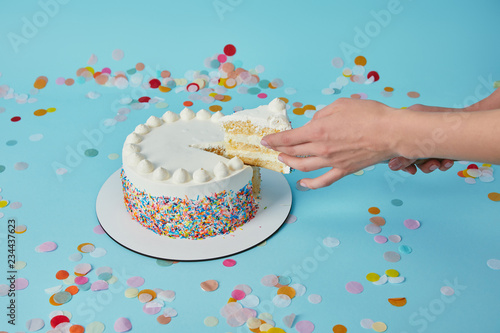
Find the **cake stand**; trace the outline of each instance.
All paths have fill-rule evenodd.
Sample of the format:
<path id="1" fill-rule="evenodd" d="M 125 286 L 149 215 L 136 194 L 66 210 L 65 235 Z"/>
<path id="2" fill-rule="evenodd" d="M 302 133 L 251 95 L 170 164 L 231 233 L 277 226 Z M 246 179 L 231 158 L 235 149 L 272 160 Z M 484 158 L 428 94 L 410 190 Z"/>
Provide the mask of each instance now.
<path id="1" fill-rule="evenodd" d="M 261 168 L 261 199 L 259 203 L 259 209 L 254 219 L 253 219 L 229 234 L 216 236 L 200 240 L 181 239 L 161 236 L 146 228 L 133 219 L 127 211 L 123 199 L 123 195 L 119 169 L 108 178 L 99 191 L 96 203 L 96 211 L 99 222 L 106 233 L 116 242 L 129 250 L 151 257 L 176 261 L 195 261 L 215 259 L 233 255 L 251 248 L 259 244 L 278 231 L 285 221 L 290 211 L 292 202 L 292 196 L 290 187 L 284 176 L 280 173 Z"/>

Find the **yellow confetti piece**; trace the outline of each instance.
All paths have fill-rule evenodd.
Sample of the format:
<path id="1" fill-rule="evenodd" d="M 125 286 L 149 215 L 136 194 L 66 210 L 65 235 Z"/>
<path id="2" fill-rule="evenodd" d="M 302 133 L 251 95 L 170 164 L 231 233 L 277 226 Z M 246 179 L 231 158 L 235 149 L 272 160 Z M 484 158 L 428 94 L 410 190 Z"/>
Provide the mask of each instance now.
<path id="1" fill-rule="evenodd" d="M 268 332 L 266 333 L 286 333 L 283 329 L 276 327 L 272 327 L 266 331 Z M 265 324 L 260 327 L 263 328 L 261 327 L 267 324 Z M 262 329 L 261 330 L 262 332 Z"/>
<path id="2" fill-rule="evenodd" d="M 56 111 L 56 108 L 52 107 L 51 108 L 47 108 L 46 110 L 47 112 L 51 113 Z"/>
<path id="3" fill-rule="evenodd" d="M 377 332 L 385 332 L 387 329 L 387 325 L 385 323 L 381 322 L 376 322 L 372 324 L 372 329 Z"/>
<path id="4" fill-rule="evenodd" d="M 127 288 L 124 293 L 126 298 L 134 298 L 138 296 L 139 292 L 140 291 L 136 288 Z"/>
<path id="5" fill-rule="evenodd" d="M 371 282 L 375 282 L 379 280 L 380 279 L 380 275 L 376 273 L 372 273 L 374 272 L 370 273 L 366 275 L 366 279 Z"/>
<path id="6" fill-rule="evenodd" d="M 6 207 L 9 203 L 7 200 L 1 200 L 0 203 L 0 208 L 2 208 Z"/>
<path id="7" fill-rule="evenodd" d="M 397 277 L 401 274 L 396 270 L 392 269 L 387 269 L 389 270 L 386 270 L 385 274 L 389 277 Z"/>

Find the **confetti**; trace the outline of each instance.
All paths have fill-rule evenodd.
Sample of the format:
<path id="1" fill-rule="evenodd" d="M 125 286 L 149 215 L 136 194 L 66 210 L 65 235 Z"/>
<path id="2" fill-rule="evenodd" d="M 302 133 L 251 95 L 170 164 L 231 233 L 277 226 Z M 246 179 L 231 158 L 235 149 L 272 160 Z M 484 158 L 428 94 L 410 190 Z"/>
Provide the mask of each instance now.
<path id="1" fill-rule="evenodd" d="M 345 288 L 349 293 L 356 294 L 362 293 L 364 289 L 363 287 L 360 283 L 355 281 L 351 281 L 346 284 Z"/>
<path id="2" fill-rule="evenodd" d="M 370 207 L 368 210 L 369 213 L 375 215 L 380 213 L 380 209 L 376 207 Z"/>
<path id="3" fill-rule="evenodd" d="M 407 304 L 407 302 L 406 298 L 402 297 L 404 298 L 389 298 L 388 301 L 391 305 L 398 307 L 401 307 Z"/>
<path id="4" fill-rule="evenodd" d="M 388 241 L 387 237 L 380 235 L 376 235 L 375 237 L 374 235 L 374 240 L 376 243 L 383 244 L 387 242 Z"/>
<path id="5" fill-rule="evenodd" d="M 240 301 L 242 305 L 248 308 L 253 308 L 258 306 L 260 302 L 259 297 L 258 297 L 254 295 L 246 295 L 246 297 Z"/>
<path id="6" fill-rule="evenodd" d="M 492 269 L 495 270 L 500 270 L 500 260 L 498 259 L 489 259 L 487 262 L 487 266 Z"/>
<path id="7" fill-rule="evenodd" d="M 453 288 L 448 286 L 442 286 L 440 290 L 441 294 L 443 294 L 445 296 L 450 296 L 454 295 L 455 292 Z"/>
<path id="8" fill-rule="evenodd" d="M 401 242 L 401 238 L 402 240 L 401 236 L 397 235 L 390 235 L 388 238 L 391 242 L 396 243 L 397 243 Z"/>
<path id="9" fill-rule="evenodd" d="M 57 249 L 57 244 L 54 242 L 49 241 L 44 243 L 43 243 L 35 248 L 35 251 L 40 253 L 45 252 L 51 252 Z"/>
<path id="10" fill-rule="evenodd" d="M 113 49 L 112 56 L 113 60 L 118 61 L 122 60 L 124 56 L 124 52 L 120 49 L 115 49 L 114 51 Z"/>
<path id="11" fill-rule="evenodd" d="M 93 322 L 86 326 L 85 332 L 88 333 L 100 333 L 104 332 L 105 328 L 105 326 L 103 323 L 99 322 L 95 321 L 97 322 Z"/>
<path id="12" fill-rule="evenodd" d="M 393 263 L 398 262 L 401 258 L 401 257 L 397 252 L 391 251 L 386 251 L 383 256 L 386 261 Z"/>
<path id="13" fill-rule="evenodd" d="M 363 318 L 360 322 L 361 327 L 367 329 L 371 329 L 374 322 L 372 319 L 366 318 L 364 320 Z"/>
<path id="14" fill-rule="evenodd" d="M 386 223 L 385 219 L 382 217 L 378 216 L 374 216 L 369 219 L 371 223 L 372 223 L 378 226 L 384 226 Z"/>
<path id="15" fill-rule="evenodd" d="M 385 323 L 381 322 L 374 322 L 372 325 L 372 329 L 377 332 L 385 332 L 387 329 L 387 325 Z"/>
<path id="16" fill-rule="evenodd" d="M 236 261 L 232 259 L 227 259 L 223 261 L 223 265 L 226 267 L 232 267 L 236 265 Z"/>
<path id="17" fill-rule="evenodd" d="M 165 325 L 171 322 L 171 317 L 165 316 L 166 315 L 161 315 L 157 317 L 157 322 L 162 325 Z"/>
<path id="18" fill-rule="evenodd" d="M 143 285 L 145 281 L 144 278 L 137 276 L 135 276 L 128 279 L 127 280 L 127 284 L 129 287 L 133 287 L 137 288 Z"/>
<path id="19" fill-rule="evenodd" d="M 494 192 L 492 192 L 488 194 L 488 197 L 491 201 L 498 202 L 500 201 L 500 193 Z"/>
<path id="20" fill-rule="evenodd" d="M 288 328 L 292 328 L 296 315 L 293 312 L 292 314 L 284 316 L 283 318 L 283 322 Z"/>
<path id="21" fill-rule="evenodd" d="M 289 296 L 285 295 L 277 295 L 273 297 L 272 301 L 275 306 L 281 308 L 289 306 L 291 304 L 291 300 Z"/>
<path id="22" fill-rule="evenodd" d="M 216 317 L 212 316 L 209 316 L 205 318 L 204 321 L 205 326 L 210 327 L 214 327 L 218 325 L 219 321 Z"/>
<path id="23" fill-rule="evenodd" d="M 92 267 L 90 264 L 86 263 L 82 263 L 75 266 L 74 271 L 75 275 L 82 276 L 86 275 L 92 268 Z"/>
<path id="24" fill-rule="evenodd" d="M 119 333 L 124 332 L 130 331 L 132 329 L 132 325 L 129 319 L 128 319 L 124 317 L 121 317 L 117 319 L 114 324 L 114 330 Z"/>
<path id="25" fill-rule="evenodd" d="M 340 242 L 337 238 L 331 237 L 327 237 L 323 239 L 323 244 L 327 247 L 334 248 L 332 247 L 337 247 L 340 243 Z"/>
<path id="26" fill-rule="evenodd" d="M 143 312 L 150 315 L 154 315 L 160 312 L 163 306 L 163 302 L 154 301 L 150 301 L 150 302 L 144 304 L 143 308 Z"/>
<path id="27" fill-rule="evenodd" d="M 219 286 L 218 282 L 215 280 L 209 280 L 202 282 L 200 285 L 202 289 L 203 290 L 209 292 L 217 290 Z"/>
<path id="28" fill-rule="evenodd" d="M 288 215 L 285 221 L 285 223 L 290 224 L 295 223 L 297 221 L 297 217 L 295 215 L 289 214 L 291 215 Z"/>
<path id="29" fill-rule="evenodd" d="M 411 98 L 416 98 L 420 97 L 420 94 L 419 93 L 414 91 L 411 91 L 407 93 L 407 96 Z"/>
<path id="30" fill-rule="evenodd" d="M 29 330 L 27 331 L 33 332 L 37 331 L 41 329 L 45 326 L 45 322 L 40 318 L 33 318 L 35 319 L 31 319 L 26 322 L 26 328 Z"/>
<path id="31" fill-rule="evenodd" d="M 336 325 L 335 325 L 332 329 L 334 333 L 345 333 L 347 332 L 347 328 L 344 325 L 338 324 Z"/>
<path id="32" fill-rule="evenodd" d="M 318 304 L 322 301 L 322 297 L 320 295 L 316 294 L 312 294 L 308 296 L 308 301 L 312 304 Z"/>
<path id="33" fill-rule="evenodd" d="M 371 282 L 375 282 L 379 280 L 381 276 L 376 273 L 368 273 L 366 277 L 367 280 Z"/>
<path id="34" fill-rule="evenodd" d="M 403 253 L 404 254 L 410 254 L 412 252 L 412 248 L 410 246 L 406 245 L 400 245 L 398 248 L 399 252 Z"/>
<path id="35" fill-rule="evenodd" d="M 313 332 L 315 327 L 313 323 L 307 320 L 301 320 L 295 324 L 295 329 L 300 333 L 309 333 Z"/>
<path id="36" fill-rule="evenodd" d="M 411 230 L 414 230 L 419 228 L 420 226 L 420 222 L 418 220 L 410 219 L 406 219 L 404 222 L 405 227 L 406 227 Z"/>
<path id="37" fill-rule="evenodd" d="M 63 323 L 69 323 L 70 321 L 70 320 L 67 316 L 63 315 L 59 315 L 52 317 L 50 323 L 51 327 L 54 328 L 60 324 Z"/>

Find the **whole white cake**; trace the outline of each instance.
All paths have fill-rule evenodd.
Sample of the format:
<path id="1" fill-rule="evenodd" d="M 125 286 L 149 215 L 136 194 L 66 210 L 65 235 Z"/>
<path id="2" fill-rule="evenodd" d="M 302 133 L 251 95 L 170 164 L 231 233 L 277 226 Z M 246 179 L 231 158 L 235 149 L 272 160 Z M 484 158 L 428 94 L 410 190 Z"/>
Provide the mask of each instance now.
<path id="1" fill-rule="evenodd" d="M 207 142 L 223 142 L 224 134 L 218 122 L 224 115 L 219 112 L 213 114 L 205 109 L 195 113 L 187 107 L 178 115 L 168 110 L 161 118 L 151 116 L 145 124 L 140 124 L 126 139 L 122 150 L 123 166 L 121 175 L 126 207 L 135 220 L 158 234 L 173 237 L 200 239 L 230 232 L 255 216 L 258 206 L 252 193 L 252 167 L 244 165 L 238 157 L 230 159 L 191 146 Z"/>

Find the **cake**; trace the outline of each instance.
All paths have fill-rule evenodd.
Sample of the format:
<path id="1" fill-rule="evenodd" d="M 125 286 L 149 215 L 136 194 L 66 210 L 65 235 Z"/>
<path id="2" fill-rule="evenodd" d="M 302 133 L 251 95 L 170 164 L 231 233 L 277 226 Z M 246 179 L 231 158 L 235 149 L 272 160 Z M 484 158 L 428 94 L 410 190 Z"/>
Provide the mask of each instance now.
<path id="1" fill-rule="evenodd" d="M 202 239 L 231 232 L 254 218 L 258 210 L 258 198 L 260 186 L 259 166 L 277 169 L 279 165 L 268 156 L 272 151 L 262 151 L 262 160 L 249 150 L 236 152 L 235 139 L 243 140 L 241 133 L 236 136 L 228 136 L 224 129 L 230 124 L 236 129 L 238 124 L 237 117 L 225 116 L 220 112 L 213 114 L 205 109 L 195 113 L 186 107 L 179 115 L 168 110 L 161 118 L 152 115 L 144 124 L 139 124 L 132 133 L 128 135 L 123 145 L 121 178 L 126 209 L 137 222 L 158 234 L 175 238 Z M 267 134 L 271 130 L 263 126 L 262 116 L 274 111 L 273 117 L 269 118 L 268 125 L 276 123 L 275 117 L 283 117 L 284 106 L 273 101 L 269 106 L 239 112 L 244 118 L 244 122 L 254 127 L 246 127 L 250 139 L 255 136 L 247 129 L 252 128 L 258 130 L 255 135 Z M 254 149 L 257 144 L 245 145 L 245 149 Z M 285 110 L 284 117 L 279 119 L 280 124 L 287 119 Z M 227 118 L 234 119 L 229 122 L 221 121 Z M 253 111 L 250 118 L 246 111 Z M 253 162 L 246 165 L 243 160 Z M 257 115 L 260 120 L 255 121 Z M 279 105 L 280 111 L 276 111 Z"/>
<path id="2" fill-rule="evenodd" d="M 230 157 L 238 156 L 245 164 L 261 167 L 283 173 L 290 173 L 290 167 L 278 160 L 279 152 L 273 150 L 265 147 L 260 144 L 263 137 L 267 135 L 291 129 L 291 125 L 286 112 L 286 103 L 277 97 L 267 105 L 263 105 L 256 108 L 239 111 L 232 115 L 226 116 L 220 119 L 220 123 L 224 131 L 224 136 L 225 154 Z"/>

